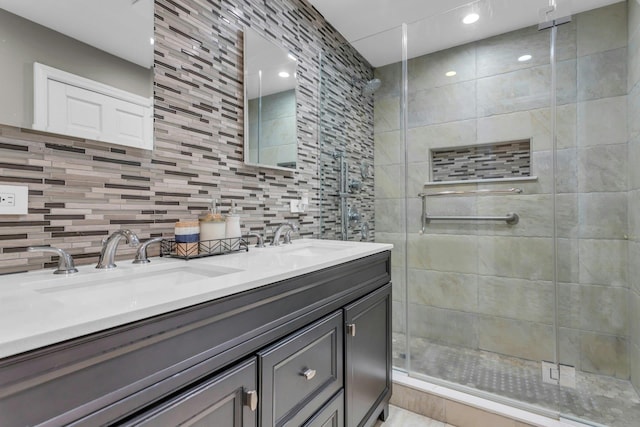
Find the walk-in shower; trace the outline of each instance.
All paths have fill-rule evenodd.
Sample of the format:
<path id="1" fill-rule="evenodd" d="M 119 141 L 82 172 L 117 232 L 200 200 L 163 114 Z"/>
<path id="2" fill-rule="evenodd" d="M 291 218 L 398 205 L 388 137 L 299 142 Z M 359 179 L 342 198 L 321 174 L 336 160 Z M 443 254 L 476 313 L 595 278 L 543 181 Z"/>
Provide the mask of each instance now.
<path id="1" fill-rule="evenodd" d="M 363 198 L 375 208 L 369 217 L 374 241 L 393 243 L 392 274 L 394 289 L 394 366 L 417 378 L 551 416 L 568 418 L 591 424 L 629 427 L 640 423 L 640 265 L 633 261 L 640 256 L 640 177 L 635 166 L 640 157 L 640 51 L 640 4 L 636 0 L 615 2 L 590 10 L 578 9 L 588 2 L 556 2 L 569 16 L 537 12 L 550 6 L 547 0 L 538 1 L 539 6 L 528 20 L 516 11 L 520 2 L 484 0 L 406 25 L 404 35 L 412 57 L 375 68 L 373 77 L 340 76 L 330 58 L 321 60 L 321 185 L 334 195 L 339 166 L 331 155 L 340 146 L 353 166 L 366 148 L 357 144 L 372 131 L 374 188 L 365 189 Z M 510 30 L 499 34 L 474 31 L 472 25 L 457 32 L 467 39 L 434 51 L 427 48 L 460 20 L 469 6 L 485 20 L 512 18 Z M 328 198 L 321 215 L 326 224 L 321 236 L 336 239 L 331 217 L 339 202 Z M 364 87 L 373 78 L 380 82 L 372 96 L 364 96 Z M 395 28 L 399 57 L 402 50 L 403 28 Z M 349 115 L 348 123 L 337 117 L 339 112 Z"/>

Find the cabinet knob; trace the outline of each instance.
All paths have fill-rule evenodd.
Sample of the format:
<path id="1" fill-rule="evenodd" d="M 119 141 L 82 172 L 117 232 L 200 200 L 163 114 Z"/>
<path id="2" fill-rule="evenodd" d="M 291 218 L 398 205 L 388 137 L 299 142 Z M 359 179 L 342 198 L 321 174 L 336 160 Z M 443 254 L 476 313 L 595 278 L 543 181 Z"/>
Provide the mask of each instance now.
<path id="1" fill-rule="evenodd" d="M 347 334 L 353 337 L 354 336 L 356 335 L 356 324 L 347 324 Z"/>
<path id="2" fill-rule="evenodd" d="M 244 396 L 245 400 L 244 404 L 249 407 L 251 411 L 256 411 L 258 403 L 258 395 L 257 391 L 253 390 L 249 391 L 247 391 Z"/>
<path id="3" fill-rule="evenodd" d="M 306 369 L 302 374 L 302 376 L 304 376 L 306 380 L 310 380 L 314 378 L 316 374 L 316 370 L 310 369 Z"/>

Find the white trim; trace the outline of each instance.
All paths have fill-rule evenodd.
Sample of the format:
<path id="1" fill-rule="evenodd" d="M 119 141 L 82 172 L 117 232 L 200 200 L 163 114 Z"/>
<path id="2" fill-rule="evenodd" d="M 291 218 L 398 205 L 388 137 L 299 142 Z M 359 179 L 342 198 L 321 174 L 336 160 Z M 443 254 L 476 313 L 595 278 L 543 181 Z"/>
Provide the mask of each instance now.
<path id="1" fill-rule="evenodd" d="M 49 81 L 54 81 L 89 91 L 143 108 L 145 112 L 144 131 L 144 142 L 143 146 L 131 144 L 124 141 L 117 141 L 97 139 L 102 141 L 120 145 L 126 145 L 149 150 L 153 150 L 153 100 L 121 89 L 54 68 L 34 61 L 33 69 L 34 75 L 34 118 L 33 129 L 42 131 L 60 133 L 60 129 L 51 129 L 49 122 Z M 95 135 L 70 130 L 63 132 L 67 135 L 82 138 L 95 139 Z"/>

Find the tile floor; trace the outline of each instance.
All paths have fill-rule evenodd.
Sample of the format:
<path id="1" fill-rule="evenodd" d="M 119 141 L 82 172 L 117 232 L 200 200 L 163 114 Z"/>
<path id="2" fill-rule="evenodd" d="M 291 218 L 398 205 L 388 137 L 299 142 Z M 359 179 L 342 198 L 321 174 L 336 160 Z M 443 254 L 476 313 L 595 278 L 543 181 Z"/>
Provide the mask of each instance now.
<path id="1" fill-rule="evenodd" d="M 539 363 L 501 356 L 490 353 L 438 345 L 415 337 L 412 341 L 412 368 L 417 372 L 499 395 L 552 410 L 558 410 L 564 414 L 611 427 L 621 427 L 640 426 L 640 397 L 628 381 L 582 372 L 576 374 L 577 389 L 560 387 L 542 383 Z M 394 351 L 394 366 L 403 366 L 404 360 Z M 394 340 L 401 341 L 405 338 L 399 334 L 394 334 Z M 398 345 L 394 350 L 402 347 Z"/>
<path id="2" fill-rule="evenodd" d="M 383 423 L 379 420 L 375 425 L 375 427 L 456 427 L 452 425 L 431 419 L 392 405 L 390 407 L 390 415 L 388 420 Z"/>

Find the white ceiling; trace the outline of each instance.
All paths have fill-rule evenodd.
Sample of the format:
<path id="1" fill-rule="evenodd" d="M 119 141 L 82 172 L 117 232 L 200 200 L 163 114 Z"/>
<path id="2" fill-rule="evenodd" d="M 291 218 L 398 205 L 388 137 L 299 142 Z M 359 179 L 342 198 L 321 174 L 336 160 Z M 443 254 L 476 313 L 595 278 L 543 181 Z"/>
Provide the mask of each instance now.
<path id="1" fill-rule="evenodd" d="M 402 41 L 401 23 L 408 23 L 407 51 L 409 59 L 429 53 L 533 25 L 545 20 L 540 18 L 540 10 L 549 6 L 550 0 L 480 0 L 476 1 L 462 0 L 309 0 L 314 7 L 366 58 L 374 68 L 400 61 L 402 57 Z M 622 0 L 555 0 L 557 7 L 555 14 L 547 17 L 557 18 L 616 3 Z M 476 23 L 469 25 L 462 24 L 462 17 L 471 12 L 477 12 L 481 17 Z"/>
<path id="2" fill-rule="evenodd" d="M 0 0 L 0 7 L 8 11 L 73 38 L 147 68 L 153 65 L 153 50 L 149 40 L 153 35 L 153 0 Z"/>

